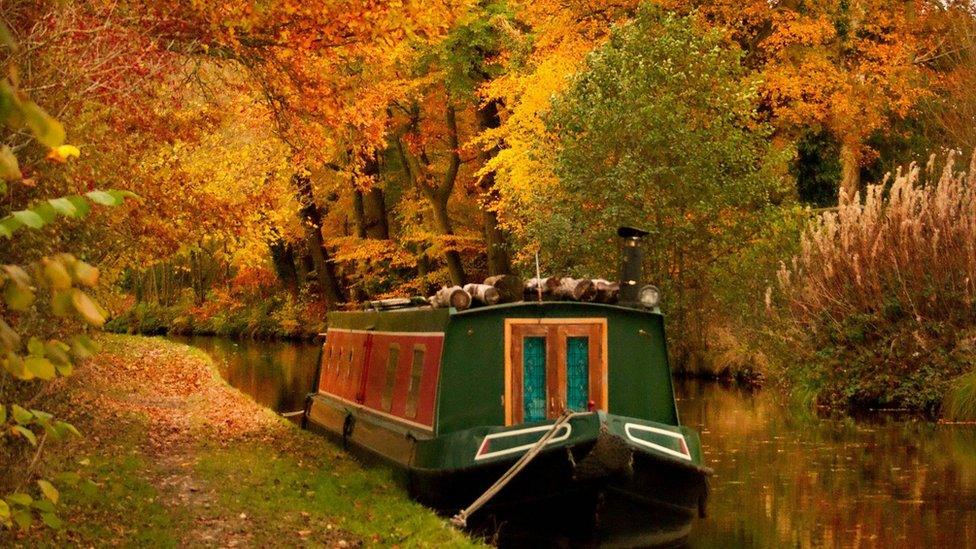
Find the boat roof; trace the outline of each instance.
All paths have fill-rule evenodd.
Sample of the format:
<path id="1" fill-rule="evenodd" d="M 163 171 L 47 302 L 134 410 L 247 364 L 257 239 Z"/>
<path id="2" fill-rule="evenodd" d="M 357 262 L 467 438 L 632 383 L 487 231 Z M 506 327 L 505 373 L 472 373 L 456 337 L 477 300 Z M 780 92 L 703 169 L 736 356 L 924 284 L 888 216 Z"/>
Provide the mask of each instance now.
<path id="1" fill-rule="evenodd" d="M 360 330 L 367 331 L 430 332 L 443 332 L 453 317 L 468 317 L 489 314 L 510 314 L 517 317 L 529 310 L 536 310 L 539 316 L 544 316 L 559 309 L 571 309 L 595 312 L 600 310 L 653 315 L 661 315 L 658 309 L 649 309 L 612 304 L 570 301 L 521 301 L 519 302 L 480 306 L 460 311 L 452 308 L 413 307 L 394 309 L 372 309 L 357 311 L 336 311 L 328 313 L 328 324 L 330 329 Z"/>

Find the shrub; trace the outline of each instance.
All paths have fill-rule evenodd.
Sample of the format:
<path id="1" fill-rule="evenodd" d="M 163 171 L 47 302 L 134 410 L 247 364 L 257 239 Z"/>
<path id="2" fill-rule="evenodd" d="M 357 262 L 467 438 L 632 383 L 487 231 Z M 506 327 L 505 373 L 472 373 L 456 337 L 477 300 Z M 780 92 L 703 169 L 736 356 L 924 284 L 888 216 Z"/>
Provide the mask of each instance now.
<path id="1" fill-rule="evenodd" d="M 785 322 L 785 334 L 804 354 L 804 362 L 785 369 L 783 374 L 810 387 L 820 403 L 847 406 L 890 406 L 937 410 L 946 394 L 950 381 L 970 369 L 972 355 L 967 335 L 973 326 L 976 273 L 976 154 L 967 173 L 955 170 L 955 155 L 950 153 L 942 170 L 936 171 L 934 154 L 924 169 L 914 163 L 853 197 L 845 197 L 836 211 L 824 213 L 811 222 L 801 239 L 801 252 L 778 272 L 780 319 Z"/>

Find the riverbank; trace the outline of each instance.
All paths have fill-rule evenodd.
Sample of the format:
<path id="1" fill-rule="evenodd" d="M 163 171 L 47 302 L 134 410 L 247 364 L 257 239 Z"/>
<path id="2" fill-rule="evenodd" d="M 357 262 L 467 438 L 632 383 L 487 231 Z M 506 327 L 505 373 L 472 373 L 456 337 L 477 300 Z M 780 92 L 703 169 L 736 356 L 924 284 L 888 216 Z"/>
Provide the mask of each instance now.
<path id="1" fill-rule="evenodd" d="M 105 334 L 101 339 L 103 350 L 70 377 L 58 381 L 52 389 L 52 410 L 77 426 L 85 438 L 47 446 L 42 469 L 46 473 L 77 469 L 84 480 L 78 488 L 62 488 L 62 529 L 37 529 L 13 535 L 2 544 L 27 547 L 72 545 L 203 546 L 320 546 L 342 547 L 378 544 L 408 546 L 470 546 L 475 544 L 435 514 L 408 499 L 385 470 L 364 468 L 331 443 L 301 430 L 226 384 L 218 375 L 209 357 L 200 350 L 157 338 Z"/>
<path id="2" fill-rule="evenodd" d="M 276 340 L 310 340 L 326 329 L 326 313 L 323 304 L 302 302 L 289 297 L 274 296 L 265 299 L 240 303 L 227 300 L 215 300 L 196 306 L 183 302 L 167 306 L 151 303 L 136 303 L 114 316 L 105 324 L 104 329 L 109 332 L 123 334 L 199 336 L 216 336 L 249 339 Z"/>

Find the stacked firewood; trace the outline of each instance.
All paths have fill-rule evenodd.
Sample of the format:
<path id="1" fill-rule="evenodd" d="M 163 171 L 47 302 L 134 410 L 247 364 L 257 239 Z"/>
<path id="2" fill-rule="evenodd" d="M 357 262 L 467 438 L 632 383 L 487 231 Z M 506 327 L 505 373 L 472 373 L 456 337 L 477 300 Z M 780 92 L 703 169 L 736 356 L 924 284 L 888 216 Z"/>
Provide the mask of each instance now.
<path id="1" fill-rule="evenodd" d="M 474 305 L 493 305 L 504 303 L 539 300 L 546 301 L 575 301 L 605 303 L 616 303 L 620 284 L 602 279 L 579 279 L 568 277 L 531 278 L 525 281 L 514 275 L 499 275 L 487 278 L 482 284 L 468 284 L 464 286 L 444 287 L 428 299 L 429 304 L 436 308 L 452 307 L 458 310 L 465 310 Z"/>

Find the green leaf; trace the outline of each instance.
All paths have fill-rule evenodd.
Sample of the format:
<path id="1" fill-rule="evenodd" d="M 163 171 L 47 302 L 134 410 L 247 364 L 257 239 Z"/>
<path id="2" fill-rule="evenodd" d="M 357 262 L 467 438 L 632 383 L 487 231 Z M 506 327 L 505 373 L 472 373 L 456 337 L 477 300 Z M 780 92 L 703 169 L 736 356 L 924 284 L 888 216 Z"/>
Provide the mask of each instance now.
<path id="1" fill-rule="evenodd" d="M 54 417 L 53 414 L 40 410 L 34 409 L 29 410 L 41 424 L 45 423 L 50 421 Z"/>
<path id="2" fill-rule="evenodd" d="M 22 357 L 13 352 L 8 352 L 7 357 L 3 360 L 4 367 L 9 373 L 17 379 L 24 380 L 28 380 L 33 379 L 33 375 L 24 365 Z"/>
<path id="3" fill-rule="evenodd" d="M 90 479 L 86 479 L 83 483 L 82 481 L 80 488 L 82 493 L 87 497 L 91 497 L 95 496 L 98 492 L 98 485 Z"/>
<path id="4" fill-rule="evenodd" d="M 116 206 L 122 203 L 122 198 L 119 196 L 115 196 L 108 192 L 97 190 L 86 193 L 86 196 L 95 203 L 106 206 Z"/>
<path id="5" fill-rule="evenodd" d="M 81 290 L 76 289 L 72 291 L 72 302 L 76 310 L 87 323 L 100 328 L 105 322 L 105 317 L 103 312 L 96 302 Z"/>
<path id="6" fill-rule="evenodd" d="M 31 286 L 31 276 L 20 266 L 11 264 L 3 265 L 3 270 L 9 279 L 13 280 L 17 285 L 29 287 Z"/>
<path id="7" fill-rule="evenodd" d="M 66 136 L 65 131 L 61 123 L 49 115 L 41 108 L 36 104 L 30 101 L 26 101 L 22 103 L 22 111 L 27 125 L 38 141 L 47 147 L 51 149 L 58 147 L 64 143 Z"/>
<path id="8" fill-rule="evenodd" d="M 13 519 L 22 530 L 27 530 L 30 526 L 32 522 L 32 515 L 30 511 L 24 510 L 20 510 L 13 513 Z"/>
<path id="9" fill-rule="evenodd" d="M 45 497 L 53 503 L 57 505 L 59 498 L 59 492 L 50 482 L 46 480 L 41 479 L 36 481 L 41 490 Z"/>
<path id="10" fill-rule="evenodd" d="M 81 216 L 80 210 L 68 198 L 62 197 L 61 198 L 51 199 L 47 201 L 57 212 L 67 217 L 77 218 Z"/>
<path id="11" fill-rule="evenodd" d="M 41 513 L 41 521 L 46 525 L 52 529 L 59 530 L 62 526 L 62 521 L 53 513 Z"/>
<path id="12" fill-rule="evenodd" d="M 29 441 L 31 445 L 36 447 L 37 443 L 36 436 L 32 431 L 20 425 L 15 426 L 11 427 L 11 431 L 24 437 Z"/>
<path id="13" fill-rule="evenodd" d="M 21 111 L 21 103 L 16 91 L 8 79 L 0 80 L 0 116 L 3 116 L 1 121 L 11 128 L 18 129 L 24 124 L 23 115 Z"/>
<path id="14" fill-rule="evenodd" d="M 23 425 L 29 424 L 34 418 L 34 416 L 31 412 L 16 404 L 12 404 L 11 409 L 12 415 L 16 423 Z"/>
<path id="15" fill-rule="evenodd" d="M 79 359 L 85 359 L 91 356 L 94 351 L 93 342 L 86 336 L 81 335 L 73 338 L 72 339 L 71 349 L 74 356 Z"/>
<path id="16" fill-rule="evenodd" d="M 30 210 L 39 216 L 46 225 L 54 221 L 57 215 L 57 210 L 49 203 L 47 201 L 36 204 L 30 207 Z"/>
<path id="17" fill-rule="evenodd" d="M 71 424 L 63 421 L 57 421 L 56 425 L 60 431 L 66 432 L 78 437 L 81 437 L 81 434 L 77 428 Z"/>
<path id="18" fill-rule="evenodd" d="M 56 508 L 52 502 L 46 499 L 37 499 L 32 503 L 31 507 L 39 511 L 44 512 L 55 512 Z"/>
<path id="19" fill-rule="evenodd" d="M 13 212 L 11 215 L 18 221 L 29 228 L 37 229 L 41 228 L 45 223 L 42 217 L 37 213 L 31 210 L 21 210 Z"/>
<path id="20" fill-rule="evenodd" d="M 59 291 L 55 290 L 51 295 L 51 305 L 52 311 L 56 316 L 63 317 L 71 313 L 72 308 L 71 291 Z"/>
<path id="21" fill-rule="evenodd" d="M 80 475 L 76 472 L 72 471 L 64 471 L 57 474 L 55 478 L 59 483 L 64 484 L 70 486 L 75 486 L 81 479 Z"/>
<path id="22" fill-rule="evenodd" d="M 34 356 L 30 356 L 24 359 L 25 367 L 36 377 L 43 380 L 50 380 L 56 378 L 56 370 L 54 364 L 46 358 Z"/>
<path id="23" fill-rule="evenodd" d="M 7 216 L 7 217 L 0 219 L 0 234 L 1 234 L 9 238 L 19 229 L 24 225 L 22 223 L 11 216 Z"/>
<path id="24" fill-rule="evenodd" d="M 21 340 L 19 334 L 15 331 L 2 319 L 0 319 L 0 345 L 5 350 L 11 351 L 19 348 Z"/>
<path id="25" fill-rule="evenodd" d="M 45 349 L 44 345 L 42 341 L 35 337 L 31 337 L 27 345 L 28 351 L 31 355 L 43 357 Z"/>
<path id="26" fill-rule="evenodd" d="M 13 493 L 6 496 L 5 499 L 8 503 L 23 507 L 29 507 L 33 501 L 33 499 L 29 494 L 23 493 Z"/>
<path id="27" fill-rule="evenodd" d="M 25 311 L 29 309 L 35 298 L 34 292 L 27 287 L 14 284 L 6 284 L 4 291 L 4 298 L 9 308 L 15 311 Z"/>
<path id="28" fill-rule="evenodd" d="M 74 206 L 78 213 L 75 217 L 80 218 L 85 217 L 90 212 L 91 206 L 89 202 L 82 197 L 78 195 L 73 195 L 65 198 Z"/>
<path id="29" fill-rule="evenodd" d="M 60 341 L 50 340 L 45 345 L 45 356 L 49 358 L 55 365 L 60 366 L 66 364 L 70 364 L 70 358 L 67 352 L 71 349 L 67 345 Z"/>
<path id="30" fill-rule="evenodd" d="M 0 180 L 9 182 L 14 181 L 18 181 L 22 179 L 23 175 L 20 169 L 18 160 L 9 146 L 3 145 L 0 149 Z"/>
<path id="31" fill-rule="evenodd" d="M 0 523 L 10 518 L 10 508 L 6 501 L 0 500 Z"/>
<path id="32" fill-rule="evenodd" d="M 34 292 L 27 287 L 14 284 L 7 284 L 4 289 L 4 298 L 9 308 L 15 311 L 25 311 L 29 309 L 35 298 Z"/>
<path id="33" fill-rule="evenodd" d="M 46 433 L 54 440 L 61 440 L 64 433 L 58 428 L 56 424 L 46 423 L 42 425 Z"/>
<path id="34" fill-rule="evenodd" d="M 72 279 L 66 268 L 62 262 L 54 259 L 46 258 L 42 262 L 44 275 L 51 287 L 58 290 L 62 290 L 70 288 L 72 284 Z"/>
<path id="35" fill-rule="evenodd" d="M 58 373 L 62 376 L 67 377 L 73 375 L 73 365 L 70 361 L 65 363 L 58 363 L 55 365 Z"/>
<path id="36" fill-rule="evenodd" d="M 131 191 L 127 190 L 117 190 L 113 189 L 108 191 L 117 200 L 120 205 L 123 203 L 126 198 L 128 198 L 139 201 L 142 201 L 142 198 L 137 194 Z"/>

